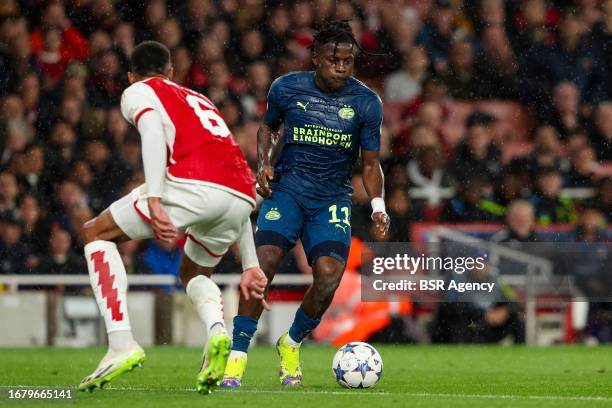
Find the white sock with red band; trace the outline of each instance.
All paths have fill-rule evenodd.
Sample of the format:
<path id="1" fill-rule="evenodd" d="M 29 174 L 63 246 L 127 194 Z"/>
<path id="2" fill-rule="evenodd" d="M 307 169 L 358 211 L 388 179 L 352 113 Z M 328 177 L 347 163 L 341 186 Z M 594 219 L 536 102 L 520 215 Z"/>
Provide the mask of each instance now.
<path id="1" fill-rule="evenodd" d="M 198 315 L 206 327 L 208 339 L 212 335 L 222 332 L 226 332 L 223 316 L 223 309 L 221 292 L 217 285 L 209 278 L 203 275 L 199 275 L 191 279 L 188 283 L 186 288 L 186 292 L 196 309 Z"/>
<path id="2" fill-rule="evenodd" d="M 84 247 L 84 251 L 92 287 L 100 312 L 104 319 L 109 339 L 109 345 L 112 350 L 120 351 L 128 348 L 134 342 L 131 330 L 127 308 L 127 278 L 125 268 L 116 246 L 113 242 L 100 240 L 89 243 Z"/>

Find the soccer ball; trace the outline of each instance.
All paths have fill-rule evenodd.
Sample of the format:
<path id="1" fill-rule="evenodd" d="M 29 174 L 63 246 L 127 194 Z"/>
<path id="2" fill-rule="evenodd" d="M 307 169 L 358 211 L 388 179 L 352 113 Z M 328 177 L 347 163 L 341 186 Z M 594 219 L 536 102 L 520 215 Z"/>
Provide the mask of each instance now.
<path id="1" fill-rule="evenodd" d="M 332 370 L 336 380 L 341 386 L 348 388 L 371 388 L 378 382 L 382 375 L 383 369 L 383 364 L 381 356 L 375 348 L 368 344 L 363 342 L 352 342 L 345 345 L 338 350 L 333 359 Z"/>

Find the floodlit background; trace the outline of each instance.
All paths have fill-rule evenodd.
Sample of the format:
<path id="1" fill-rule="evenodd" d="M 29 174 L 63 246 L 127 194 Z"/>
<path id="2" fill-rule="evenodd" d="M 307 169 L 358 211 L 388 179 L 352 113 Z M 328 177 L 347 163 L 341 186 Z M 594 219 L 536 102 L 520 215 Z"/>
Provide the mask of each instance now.
<path id="1" fill-rule="evenodd" d="M 493 277 L 508 289 L 504 304 L 421 302 L 405 297 L 388 302 L 362 303 L 359 296 L 361 255 L 369 253 L 371 211 L 358 169 L 354 175 L 353 246 L 347 272 L 332 307 L 313 339 L 340 345 L 349 340 L 407 342 L 475 342 L 549 344 L 565 342 L 594 343 L 612 341 L 612 312 L 609 303 L 579 302 L 545 281 L 531 288 L 527 277 L 507 277 L 498 265 L 505 260 L 531 269 L 536 279 L 546 259 L 524 258 L 518 241 L 604 242 L 612 235 L 612 0 L 388 0 L 323 0 L 301 1 L 228 0 L 148 1 L 78 0 L 69 1 L 5 0 L 0 5 L 0 345 L 97 345 L 105 338 L 82 255 L 81 225 L 144 180 L 138 133 L 120 116 L 119 99 L 127 83 L 127 61 L 134 46 L 144 40 L 159 40 L 172 50 L 176 82 L 201 92 L 214 101 L 254 169 L 256 158 L 256 130 L 266 107 L 266 94 L 273 79 L 288 72 L 311 69 L 309 45 L 314 31 L 330 18 L 349 19 L 361 47 L 355 75 L 379 94 L 384 101 L 381 158 L 386 178 L 386 199 L 392 222 L 390 241 L 451 241 L 488 249 L 489 241 L 514 243 L 492 263 Z M 130 279 L 129 308 L 135 335 L 142 346 L 157 344 L 202 345 L 204 331 L 176 279 L 183 239 L 170 246 L 153 241 L 122 244 L 121 251 Z M 309 280 L 309 270 L 300 246 L 283 263 L 270 295 L 274 311 L 265 315 L 257 340 L 271 343 L 287 328 Z M 224 258 L 214 279 L 224 287 L 226 318 L 230 324 L 237 307 L 236 286 L 241 269 L 234 252 Z M 574 278 L 588 295 L 610 279 L 610 247 L 603 246 L 603 261 L 584 264 Z"/>

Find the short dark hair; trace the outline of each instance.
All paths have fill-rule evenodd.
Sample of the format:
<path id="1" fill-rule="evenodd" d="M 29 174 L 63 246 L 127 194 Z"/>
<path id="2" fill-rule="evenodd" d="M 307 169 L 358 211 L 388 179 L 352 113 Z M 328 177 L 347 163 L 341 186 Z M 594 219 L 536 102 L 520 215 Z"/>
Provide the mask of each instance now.
<path id="1" fill-rule="evenodd" d="M 313 49 L 319 46 L 329 43 L 335 44 L 337 46 L 338 43 L 347 43 L 360 48 L 359 44 L 355 38 L 348 20 L 339 20 L 335 21 L 330 21 L 326 22 L 323 28 L 314 36 L 314 40 L 312 46 Z"/>
<path id="2" fill-rule="evenodd" d="M 170 52 L 166 46 L 156 41 L 145 41 L 136 46 L 133 51 L 131 57 L 131 71 L 141 76 L 164 74 L 170 68 L 171 58 Z"/>

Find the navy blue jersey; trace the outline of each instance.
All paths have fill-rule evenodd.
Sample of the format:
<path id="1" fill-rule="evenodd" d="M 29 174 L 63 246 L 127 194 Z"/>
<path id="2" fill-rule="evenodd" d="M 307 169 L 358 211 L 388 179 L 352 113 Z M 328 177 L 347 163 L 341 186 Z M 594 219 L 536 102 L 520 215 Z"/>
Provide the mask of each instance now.
<path id="1" fill-rule="evenodd" d="M 350 196 L 352 192 L 351 181 L 353 165 L 359 154 L 360 149 L 378 151 L 380 142 L 380 130 L 382 122 L 382 102 L 376 94 L 361 82 L 351 76 L 342 90 L 332 93 L 325 93 L 318 88 L 314 81 L 314 71 L 290 73 L 274 80 L 268 95 L 268 106 L 264 121 L 274 127 L 284 122 L 284 145 L 275 167 L 277 181 L 271 184 L 272 188 L 288 192 L 312 200 L 328 200 L 335 197 Z"/>

